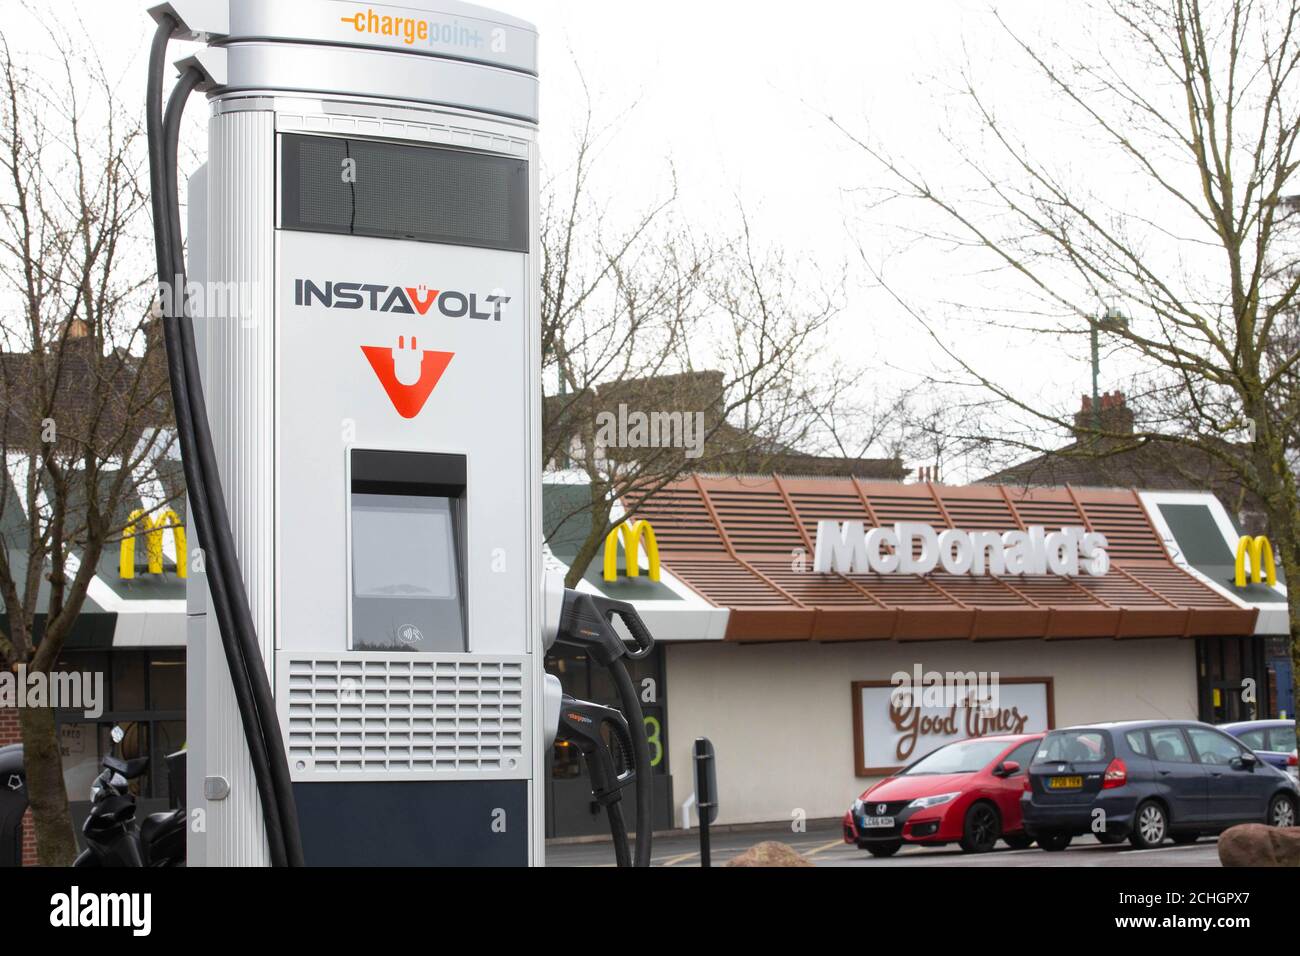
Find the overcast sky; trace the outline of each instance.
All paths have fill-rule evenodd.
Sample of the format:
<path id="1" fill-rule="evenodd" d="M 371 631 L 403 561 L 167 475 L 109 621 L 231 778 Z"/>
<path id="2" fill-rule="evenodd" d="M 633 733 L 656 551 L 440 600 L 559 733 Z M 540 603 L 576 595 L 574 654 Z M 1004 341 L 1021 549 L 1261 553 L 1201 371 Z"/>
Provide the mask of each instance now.
<path id="1" fill-rule="evenodd" d="M 951 90 L 959 66 L 970 63 L 1005 117 L 1039 138 L 1040 146 L 1086 177 L 1106 178 L 1108 167 L 1086 138 L 1060 126 L 1053 107 L 1024 83 L 1024 69 L 984 3 L 934 0 L 919 4 L 806 0 L 801 4 L 699 0 L 577 2 L 573 0 L 500 0 L 494 6 L 537 23 L 542 39 L 542 137 L 548 162 L 563 156 L 583 107 L 575 66 L 580 67 L 604 116 L 625 114 L 603 160 L 613 190 L 630 209 L 664 191 L 670 162 L 679 179 L 683 214 L 702 223 L 723 221 L 743 201 L 762 240 L 779 244 L 830 272 L 847 263 L 852 280 L 835 333 L 836 353 L 884 391 L 931 373 L 944 359 L 895 301 L 875 288 L 858 258 L 860 245 L 909 303 L 938 315 L 972 294 L 1014 302 L 1015 290 L 982 287 L 977 265 L 925 244 L 902 251 L 889 217 L 864 208 L 859 189 L 882 184 L 884 176 L 826 120 L 826 113 L 942 182 L 951 159 L 938 136 L 956 102 Z M 963 350 L 978 362 L 1014 370 L 1027 393 L 1056 404 L 1074 403 L 1089 386 L 1086 341 L 1029 341 L 975 325 L 964 329 Z M 120 74 L 132 103 L 142 98 L 150 25 L 144 0 L 34 0 L 33 10 L 79 11 L 111 73 Z M 1067 44 L 1099 27 L 1072 4 L 1012 2 L 1001 5 L 1002 14 L 1026 35 Z M 10 48 L 39 53 L 45 41 L 40 25 L 21 13 L 17 0 L 0 0 Z M 191 109 L 188 141 L 197 155 L 201 110 Z"/>

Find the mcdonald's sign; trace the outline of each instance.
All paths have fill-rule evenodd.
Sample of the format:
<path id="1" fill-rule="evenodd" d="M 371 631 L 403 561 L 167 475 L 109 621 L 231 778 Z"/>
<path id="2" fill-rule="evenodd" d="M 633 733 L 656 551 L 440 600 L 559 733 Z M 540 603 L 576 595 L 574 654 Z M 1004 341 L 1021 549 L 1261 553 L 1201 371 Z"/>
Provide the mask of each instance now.
<path id="1" fill-rule="evenodd" d="M 163 571 L 163 541 L 166 530 L 170 527 L 175 547 L 177 576 L 186 579 L 188 562 L 186 538 L 184 524 L 174 511 L 167 510 L 153 520 L 145 511 L 137 509 L 131 513 L 121 541 L 119 555 L 119 576 L 124 579 L 135 578 L 135 541 L 140 534 L 145 537 L 148 573 L 160 575 Z"/>
<path id="2" fill-rule="evenodd" d="M 1240 588 L 1247 587 L 1247 563 L 1250 568 L 1250 580 L 1260 584 L 1262 576 L 1266 578 L 1268 585 L 1273 586 L 1277 581 L 1274 554 L 1269 540 L 1263 536 L 1241 536 L 1237 549 L 1235 563 L 1235 585 Z"/>
<path id="3" fill-rule="evenodd" d="M 660 560 L 655 535 L 651 524 L 643 519 L 634 523 L 626 520 L 607 535 L 604 547 L 603 576 L 606 581 L 612 582 L 617 580 L 617 550 L 619 539 L 623 540 L 627 577 L 638 577 L 640 572 L 639 565 L 639 553 L 641 541 L 644 536 L 649 568 L 649 578 L 657 583 L 660 579 Z"/>

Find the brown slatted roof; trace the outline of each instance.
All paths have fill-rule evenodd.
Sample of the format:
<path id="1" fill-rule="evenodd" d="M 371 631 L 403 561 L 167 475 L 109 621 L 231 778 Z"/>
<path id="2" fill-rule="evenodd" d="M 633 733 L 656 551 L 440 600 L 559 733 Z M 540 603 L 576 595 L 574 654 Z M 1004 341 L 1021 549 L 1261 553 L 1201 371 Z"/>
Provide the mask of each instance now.
<path id="1" fill-rule="evenodd" d="M 865 483 L 855 479 L 723 477 L 694 476 L 677 483 L 631 511 L 654 525 L 662 559 L 672 573 L 712 604 L 731 609 L 727 638 L 740 641 L 873 640 L 1174 637 L 1251 634 L 1257 611 L 1239 608 L 1171 563 L 1135 491 L 992 486 L 950 487 L 927 484 Z M 830 519 L 886 526 L 897 521 L 920 521 L 939 527 L 1005 531 L 1039 524 L 1051 530 L 1080 525 L 1106 534 L 1113 566 L 1105 577 L 968 577 L 939 573 L 923 576 L 817 574 L 810 567 L 817 522 Z"/>

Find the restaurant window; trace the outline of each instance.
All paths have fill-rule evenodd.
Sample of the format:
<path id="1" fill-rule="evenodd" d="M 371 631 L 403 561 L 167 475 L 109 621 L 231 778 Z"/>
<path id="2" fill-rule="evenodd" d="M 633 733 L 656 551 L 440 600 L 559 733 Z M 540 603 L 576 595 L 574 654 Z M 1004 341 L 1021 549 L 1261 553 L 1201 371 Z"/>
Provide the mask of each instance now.
<path id="1" fill-rule="evenodd" d="M 114 710 L 125 711 L 144 711 L 147 707 L 146 680 L 146 661 L 144 653 L 116 653 L 110 655 L 112 679 L 111 684 L 111 692 Z"/>
<path id="2" fill-rule="evenodd" d="M 148 685 L 150 697 L 149 702 L 150 709 L 159 710 L 185 710 L 185 660 L 180 653 L 164 655 L 159 653 L 150 657 Z"/>
<path id="3" fill-rule="evenodd" d="M 120 725 L 126 734 L 116 753 L 125 759 L 150 758 L 146 772 L 130 783 L 130 792 L 141 799 L 168 799 L 171 795 L 164 757 L 184 747 L 186 741 L 184 652 L 180 650 L 115 650 L 110 652 L 66 650 L 55 665 L 55 672 L 103 675 L 103 713 L 91 720 L 80 710 L 59 710 L 56 715 L 59 743 L 68 797 L 72 803 L 88 801 L 91 784 L 102 769 L 102 758 L 113 751 L 111 728 Z"/>

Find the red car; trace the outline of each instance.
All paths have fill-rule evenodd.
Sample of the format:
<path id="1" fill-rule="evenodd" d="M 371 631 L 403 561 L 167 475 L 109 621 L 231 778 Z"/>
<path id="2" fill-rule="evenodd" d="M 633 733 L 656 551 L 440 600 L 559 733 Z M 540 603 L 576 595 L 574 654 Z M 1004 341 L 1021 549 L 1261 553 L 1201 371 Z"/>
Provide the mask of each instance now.
<path id="1" fill-rule="evenodd" d="M 999 838 L 1013 849 L 1026 849 L 1033 841 L 1023 831 L 1019 799 L 1028 786 L 1027 770 L 1043 733 L 975 738 L 947 744 L 865 791 L 843 818 L 844 840 L 881 857 L 892 856 L 906 843 L 933 846 L 956 842 L 967 852 L 991 851 Z"/>

